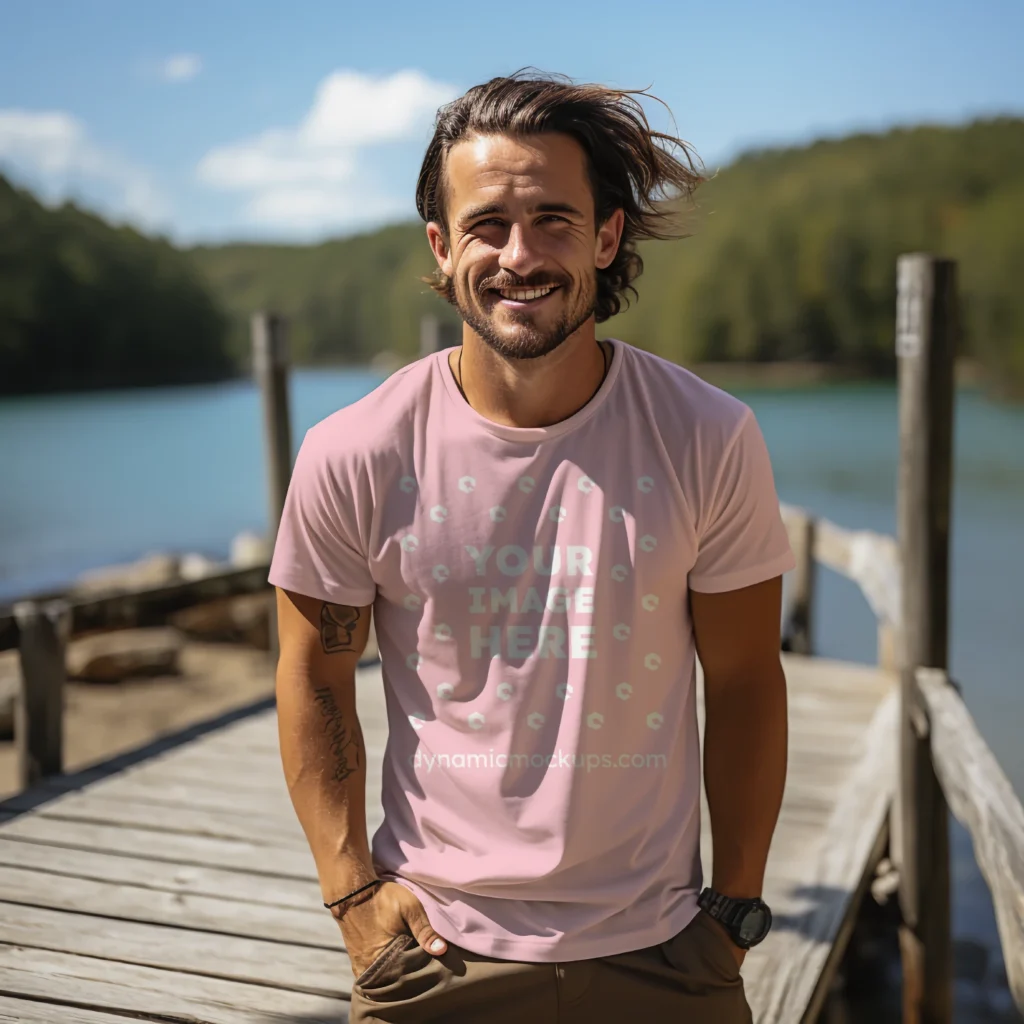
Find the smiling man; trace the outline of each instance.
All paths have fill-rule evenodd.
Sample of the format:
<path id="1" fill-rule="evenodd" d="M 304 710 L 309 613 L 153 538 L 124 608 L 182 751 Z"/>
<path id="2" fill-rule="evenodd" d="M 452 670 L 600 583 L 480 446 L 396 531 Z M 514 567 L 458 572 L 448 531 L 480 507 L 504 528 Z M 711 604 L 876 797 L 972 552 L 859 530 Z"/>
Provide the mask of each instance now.
<path id="1" fill-rule="evenodd" d="M 763 439 L 749 408 L 685 370 L 619 340 L 596 341 L 595 325 L 614 316 L 642 268 L 637 242 L 673 236 L 673 209 L 661 200 L 686 198 L 700 182 L 684 142 L 652 131 L 635 94 L 532 73 L 478 85 L 440 111 L 418 181 L 417 203 L 438 268 L 432 285 L 463 317 L 462 345 L 418 361 L 306 432 L 294 470 L 269 576 L 278 589 L 280 648 L 277 687 L 282 758 L 289 790 L 315 859 L 325 904 L 337 918 L 354 968 L 351 1021 L 467 1022 L 750 1021 L 740 970 L 743 953 L 766 936 L 771 915 L 759 896 L 786 773 L 786 694 L 779 652 L 781 574 L 793 566 Z M 366 756 L 355 705 L 355 670 L 373 614 L 376 623 L 390 729 L 382 780 L 383 823 L 369 844 L 365 814 Z M 703 888 L 699 850 L 701 765 L 694 668 L 699 655 L 704 672 L 706 714 L 704 768 L 714 851 L 712 884 Z"/>

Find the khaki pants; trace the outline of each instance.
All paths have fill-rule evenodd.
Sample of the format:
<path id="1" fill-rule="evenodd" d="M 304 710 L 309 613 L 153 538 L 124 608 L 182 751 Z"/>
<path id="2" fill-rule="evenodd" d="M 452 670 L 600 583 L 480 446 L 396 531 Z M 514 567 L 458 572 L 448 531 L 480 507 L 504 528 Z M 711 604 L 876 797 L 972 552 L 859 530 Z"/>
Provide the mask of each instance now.
<path id="1" fill-rule="evenodd" d="M 399 935 L 353 984 L 350 1024 L 442 1024 L 652 1024 L 680 1021 L 689 1024 L 751 1024 L 752 1018 L 736 962 L 728 942 L 701 911 L 689 926 L 665 942 L 638 950 L 594 959 L 556 963 L 515 962 L 481 956 L 450 943 L 441 958 L 426 953 L 410 935 Z"/>

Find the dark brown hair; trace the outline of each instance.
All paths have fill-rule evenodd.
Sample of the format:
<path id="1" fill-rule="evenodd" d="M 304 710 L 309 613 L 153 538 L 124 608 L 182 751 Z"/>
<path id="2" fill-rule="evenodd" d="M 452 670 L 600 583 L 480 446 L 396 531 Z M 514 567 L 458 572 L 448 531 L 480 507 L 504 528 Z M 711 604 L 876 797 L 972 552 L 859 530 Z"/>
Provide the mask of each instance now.
<path id="1" fill-rule="evenodd" d="M 684 140 L 652 129 L 638 98 L 642 96 L 661 102 L 644 90 L 623 90 L 596 84 L 575 84 L 566 76 L 542 73 L 530 68 L 478 85 L 439 109 L 417 182 L 416 207 L 424 221 L 439 223 L 447 236 L 445 161 L 454 144 L 473 136 L 503 134 L 525 136 L 557 131 L 573 137 L 584 150 L 594 196 L 597 225 L 603 224 L 618 207 L 624 210 L 624 227 L 618 252 L 608 268 L 598 270 L 596 321 L 602 322 L 619 313 L 625 292 L 637 293 L 632 283 L 643 271 L 643 261 L 636 248 L 640 240 L 680 238 L 687 233 L 679 225 L 674 200 L 687 199 L 704 179 L 696 156 Z M 428 281 L 433 289 L 450 301 L 454 298 L 452 281 L 438 268 Z"/>

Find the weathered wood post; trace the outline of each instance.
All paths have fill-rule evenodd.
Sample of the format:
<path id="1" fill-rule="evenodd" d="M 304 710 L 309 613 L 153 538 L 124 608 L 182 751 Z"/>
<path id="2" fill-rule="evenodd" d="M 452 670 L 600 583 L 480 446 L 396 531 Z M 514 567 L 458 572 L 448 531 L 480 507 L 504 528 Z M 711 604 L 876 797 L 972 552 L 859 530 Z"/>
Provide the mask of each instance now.
<path id="1" fill-rule="evenodd" d="M 785 651 L 811 656 L 814 647 L 813 626 L 814 601 L 816 586 L 816 564 L 814 552 L 816 527 L 815 519 L 804 511 L 789 524 L 789 538 L 796 562 L 792 583 L 792 593 L 782 646 Z"/>
<path id="2" fill-rule="evenodd" d="M 70 607 L 66 601 L 55 600 L 45 603 L 22 601 L 14 604 L 13 613 L 18 626 L 21 686 L 15 701 L 14 733 L 17 750 L 19 786 L 23 791 L 46 777 L 63 772 L 63 718 L 66 672 L 65 653 L 71 620 Z"/>
<path id="3" fill-rule="evenodd" d="M 906 1024 L 949 1024 L 952 1018 L 952 975 L 948 809 L 932 764 L 925 716 L 915 677 L 917 667 L 948 668 L 949 555 L 954 387 L 953 369 L 957 329 L 955 263 L 919 253 L 899 257 L 896 347 L 898 360 L 900 454 L 897 511 L 901 574 L 902 611 L 900 663 L 902 704 L 899 745 L 900 780 L 894 811 L 894 853 L 899 872 L 899 900 L 903 922 L 900 933 L 903 974 L 903 1019 Z"/>
<path id="4" fill-rule="evenodd" d="M 261 311 L 252 315 L 251 330 L 253 369 L 262 395 L 266 460 L 268 476 L 268 516 L 267 539 L 272 548 L 278 531 L 292 468 L 292 442 L 288 384 L 289 362 L 287 323 L 280 315 Z M 278 654 L 276 609 L 272 603 L 270 615 L 270 646 L 272 657 Z"/>
<path id="5" fill-rule="evenodd" d="M 420 326 L 420 356 L 424 357 L 442 349 L 459 345 L 459 331 L 457 327 L 442 321 L 435 314 L 426 314 L 421 317 Z"/>
<path id="6" fill-rule="evenodd" d="M 886 620 L 879 623 L 877 634 L 877 656 L 879 668 L 888 671 L 899 671 L 899 660 L 900 656 L 898 648 L 899 641 L 897 629 Z"/>
<path id="7" fill-rule="evenodd" d="M 425 357 L 441 349 L 441 325 L 438 317 L 432 314 L 426 314 L 421 317 L 420 326 L 420 356 Z"/>

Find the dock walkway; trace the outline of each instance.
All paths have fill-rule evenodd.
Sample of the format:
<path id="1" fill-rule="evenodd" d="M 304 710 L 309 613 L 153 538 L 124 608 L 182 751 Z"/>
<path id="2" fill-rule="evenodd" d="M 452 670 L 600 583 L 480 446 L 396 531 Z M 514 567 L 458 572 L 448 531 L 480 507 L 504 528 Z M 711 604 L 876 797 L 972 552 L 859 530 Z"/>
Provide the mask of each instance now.
<path id="1" fill-rule="evenodd" d="M 117 770 L 104 766 L 53 778 L 0 805 L 0 1020 L 49 1024 L 124 1024 L 127 1019 L 218 1024 L 321 1024 L 346 1021 L 352 975 L 337 926 L 322 908 L 313 862 L 289 800 L 279 760 L 275 711 L 267 702 L 252 714 Z M 797 1022 L 822 997 L 819 980 L 842 940 L 884 840 L 896 770 L 897 676 L 877 668 L 785 654 L 790 700 L 789 778 L 769 865 L 765 897 L 775 912 L 776 926 L 769 940 L 749 954 L 743 972 L 757 1022 Z M 387 726 L 379 665 L 361 668 L 357 682 L 359 714 L 369 754 L 368 814 L 371 833 L 381 821 L 379 790 Z M 709 872 L 710 841 L 705 805 L 704 861 Z"/>

